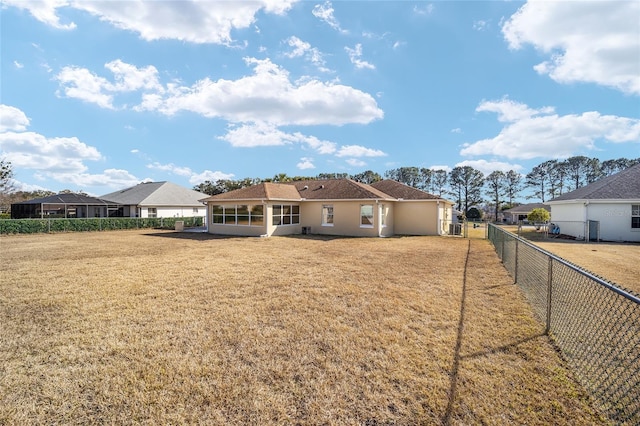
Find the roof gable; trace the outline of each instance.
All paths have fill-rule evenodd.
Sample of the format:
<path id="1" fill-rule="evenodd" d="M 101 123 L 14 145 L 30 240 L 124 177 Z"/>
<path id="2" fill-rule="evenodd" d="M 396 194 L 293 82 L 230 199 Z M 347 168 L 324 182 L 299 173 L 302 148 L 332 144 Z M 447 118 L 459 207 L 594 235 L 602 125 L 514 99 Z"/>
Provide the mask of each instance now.
<path id="1" fill-rule="evenodd" d="M 202 201 L 227 200 L 298 200 L 301 198 L 296 188 L 286 184 L 268 182 L 264 182 L 259 184 L 250 186 L 227 192 L 214 195 L 207 198 Z"/>
<path id="2" fill-rule="evenodd" d="M 640 199 L 640 163 L 612 175 L 605 177 L 587 185 L 570 192 L 561 195 L 549 201 L 551 202 L 573 200 L 602 200 L 625 199 Z"/>
<path id="3" fill-rule="evenodd" d="M 202 206 L 201 199 L 207 197 L 207 194 L 196 191 L 177 185 L 173 183 L 164 181 L 165 182 L 153 182 L 143 183 L 125 189 L 101 196 L 102 199 L 111 201 L 126 205 L 149 206 Z"/>

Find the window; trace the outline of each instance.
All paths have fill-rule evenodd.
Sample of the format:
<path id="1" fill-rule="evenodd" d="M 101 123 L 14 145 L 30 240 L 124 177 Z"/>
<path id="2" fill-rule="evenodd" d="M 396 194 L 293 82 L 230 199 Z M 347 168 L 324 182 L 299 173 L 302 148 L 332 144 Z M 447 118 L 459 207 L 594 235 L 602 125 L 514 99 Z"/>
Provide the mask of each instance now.
<path id="1" fill-rule="evenodd" d="M 148 208 L 148 217 L 151 218 L 156 218 L 157 216 L 157 208 Z"/>
<path id="2" fill-rule="evenodd" d="M 631 208 L 631 228 L 634 229 L 640 229 L 640 204 L 636 205 L 632 205 Z"/>
<path id="3" fill-rule="evenodd" d="M 249 211 L 249 206 L 247 205 L 238 205 L 237 207 L 236 205 L 237 220 L 237 224 L 240 225 L 248 226 L 250 224 Z"/>
<path id="4" fill-rule="evenodd" d="M 236 206 L 224 206 L 224 224 L 227 225 L 235 225 L 236 223 Z"/>
<path id="5" fill-rule="evenodd" d="M 198 208 L 193 208 L 193 214 L 196 215 L 198 214 L 199 210 Z"/>
<path id="6" fill-rule="evenodd" d="M 234 205 L 230 206 L 212 205 L 212 223 L 217 224 L 231 225 L 248 226 L 261 226 L 264 224 L 263 205 Z"/>
<path id="7" fill-rule="evenodd" d="M 253 205 L 250 212 L 250 224 L 254 226 L 260 226 L 264 225 L 264 216 L 263 209 L 264 209 L 263 205 Z"/>
<path id="8" fill-rule="evenodd" d="M 366 205 L 360 205 L 360 227 L 373 227 L 374 224 L 373 219 L 373 209 L 374 209 L 373 205 L 368 204 Z"/>
<path id="9" fill-rule="evenodd" d="M 299 205 L 273 205 L 272 217 L 272 221 L 273 225 L 284 225 L 299 224 Z"/>
<path id="10" fill-rule="evenodd" d="M 331 205 L 323 205 L 322 208 L 322 226 L 333 226 L 334 222 L 334 215 L 333 206 Z"/>

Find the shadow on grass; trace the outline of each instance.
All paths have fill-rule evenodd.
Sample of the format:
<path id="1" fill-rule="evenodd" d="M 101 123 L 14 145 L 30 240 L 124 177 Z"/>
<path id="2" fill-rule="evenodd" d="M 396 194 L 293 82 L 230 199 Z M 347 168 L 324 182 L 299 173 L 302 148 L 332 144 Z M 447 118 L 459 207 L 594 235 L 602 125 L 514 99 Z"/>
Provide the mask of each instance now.
<path id="1" fill-rule="evenodd" d="M 457 335 L 448 397 L 448 402 L 442 422 L 443 426 L 452 424 L 452 418 L 454 411 L 454 407 L 457 397 L 457 391 L 460 362 L 463 359 L 471 359 L 497 353 L 508 351 L 520 345 L 539 338 L 546 335 L 543 333 L 538 333 L 501 346 L 473 353 L 463 356 L 460 354 L 462 345 L 465 320 L 465 311 L 467 292 L 468 266 L 471 249 L 471 242 L 469 239 L 464 269 L 460 313 L 457 331 Z M 495 288 L 500 286 L 494 286 L 489 288 Z"/>
<path id="2" fill-rule="evenodd" d="M 189 232 L 167 231 L 158 230 L 144 233 L 142 235 L 146 236 L 167 238 L 176 239 L 199 241 L 220 240 L 243 238 L 237 236 L 225 235 L 212 234 L 205 232 Z M 243 237 L 248 238 L 250 237 Z"/>

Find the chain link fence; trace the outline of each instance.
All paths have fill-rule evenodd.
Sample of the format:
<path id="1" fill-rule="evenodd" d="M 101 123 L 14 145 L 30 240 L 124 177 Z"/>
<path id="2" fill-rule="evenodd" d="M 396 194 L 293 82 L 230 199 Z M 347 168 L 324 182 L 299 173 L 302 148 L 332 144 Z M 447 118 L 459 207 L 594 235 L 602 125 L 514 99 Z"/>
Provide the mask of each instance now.
<path id="1" fill-rule="evenodd" d="M 494 225 L 489 225 L 488 237 L 507 270 L 521 289 L 533 308 L 535 314 L 546 326 L 546 331 L 558 347 L 579 380 L 590 393 L 599 409 L 615 424 L 640 425 L 640 297 L 584 270 Z"/>

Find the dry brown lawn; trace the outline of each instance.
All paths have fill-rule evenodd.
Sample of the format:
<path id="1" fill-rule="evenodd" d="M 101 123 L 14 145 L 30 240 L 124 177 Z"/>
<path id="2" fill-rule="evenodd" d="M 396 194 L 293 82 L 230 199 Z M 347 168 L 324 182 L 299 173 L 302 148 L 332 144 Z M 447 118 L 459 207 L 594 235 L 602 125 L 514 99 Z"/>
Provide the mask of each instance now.
<path id="1" fill-rule="evenodd" d="M 560 257 L 590 272 L 631 291 L 640 296 L 640 244 L 628 243 L 613 243 L 591 242 L 547 238 L 543 232 L 536 232 L 534 227 L 524 227 L 520 237 L 526 238 L 539 247 Z M 517 233 L 517 226 L 504 228 L 510 232 Z"/>
<path id="2" fill-rule="evenodd" d="M 208 235 L 145 230 L 0 237 L 0 325 L 0 424 L 295 424 L 377 425 L 472 424 L 582 425 L 604 424 L 553 347 L 487 241 L 457 238 L 419 237 L 376 239 L 295 237 L 251 238 L 216 238 Z"/>

